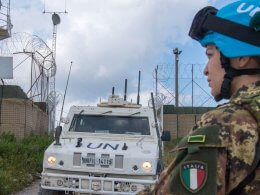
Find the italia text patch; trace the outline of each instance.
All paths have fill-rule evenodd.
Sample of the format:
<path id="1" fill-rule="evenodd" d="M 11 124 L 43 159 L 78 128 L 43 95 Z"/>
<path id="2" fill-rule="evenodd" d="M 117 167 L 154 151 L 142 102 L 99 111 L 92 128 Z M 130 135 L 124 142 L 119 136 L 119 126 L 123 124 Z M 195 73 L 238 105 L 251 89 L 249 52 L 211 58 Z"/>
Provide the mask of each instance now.
<path id="1" fill-rule="evenodd" d="M 193 193 L 195 193 L 199 191 L 204 185 L 207 179 L 207 164 L 199 161 L 188 161 L 190 162 L 185 162 L 181 164 L 180 169 L 180 175 L 181 181 L 184 187 L 189 191 Z"/>

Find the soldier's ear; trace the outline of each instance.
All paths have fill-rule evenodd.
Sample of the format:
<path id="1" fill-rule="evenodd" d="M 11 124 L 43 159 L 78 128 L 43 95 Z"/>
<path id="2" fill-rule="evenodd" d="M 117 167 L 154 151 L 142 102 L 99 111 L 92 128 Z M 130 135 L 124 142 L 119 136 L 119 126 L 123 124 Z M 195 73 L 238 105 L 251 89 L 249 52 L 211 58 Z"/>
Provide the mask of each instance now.
<path id="1" fill-rule="evenodd" d="M 239 57 L 238 64 L 239 68 L 242 68 L 240 69 L 244 68 L 248 68 L 248 67 L 250 64 L 250 57 Z"/>
<path id="2" fill-rule="evenodd" d="M 250 68 L 251 64 L 250 66 L 251 63 L 249 62 L 251 61 L 250 57 L 239 57 L 237 58 L 232 58 L 231 61 L 231 66 L 236 69 L 241 69 Z"/>

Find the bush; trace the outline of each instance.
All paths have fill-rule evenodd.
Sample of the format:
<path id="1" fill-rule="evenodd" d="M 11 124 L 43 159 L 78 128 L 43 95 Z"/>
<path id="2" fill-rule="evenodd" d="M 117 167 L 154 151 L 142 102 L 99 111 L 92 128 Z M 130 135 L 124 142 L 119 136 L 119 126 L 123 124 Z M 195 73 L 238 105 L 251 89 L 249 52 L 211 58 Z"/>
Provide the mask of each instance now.
<path id="1" fill-rule="evenodd" d="M 0 136 L 0 195 L 5 194 L 11 194 L 22 189 L 28 185 L 34 180 L 36 173 L 40 173 L 42 170 L 42 165 L 43 157 L 45 149 L 49 146 L 53 139 L 46 135 L 37 136 L 35 135 L 30 135 L 25 138 L 21 140 L 17 140 L 13 134 L 7 133 L 2 133 Z"/>
<path id="2" fill-rule="evenodd" d="M 9 132 L 4 132 L 0 134 L 0 141 L 3 142 L 15 142 L 16 140 L 15 135 Z"/>

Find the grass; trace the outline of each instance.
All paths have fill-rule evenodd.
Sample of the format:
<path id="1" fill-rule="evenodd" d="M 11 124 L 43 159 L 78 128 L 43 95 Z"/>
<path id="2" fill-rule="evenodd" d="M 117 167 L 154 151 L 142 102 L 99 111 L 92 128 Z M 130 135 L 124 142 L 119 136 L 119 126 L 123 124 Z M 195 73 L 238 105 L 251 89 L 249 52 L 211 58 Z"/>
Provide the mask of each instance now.
<path id="1" fill-rule="evenodd" d="M 174 147 L 175 149 L 175 147 L 182 138 L 177 138 L 179 139 L 174 139 L 168 142 L 165 142 L 164 145 L 164 155 L 163 153 L 164 166 L 167 167 L 174 158 L 175 157 L 175 153 L 174 152 L 170 152 Z"/>
<path id="2" fill-rule="evenodd" d="M 47 147 L 53 140 L 47 135 L 36 136 L 34 135 L 30 135 L 25 138 L 21 140 L 17 140 L 13 134 L 7 133 L 2 133 L 0 136 L 0 195 L 11 194 L 22 189 L 30 184 L 35 178 L 36 174 L 42 172 L 42 164 L 44 152 Z"/>

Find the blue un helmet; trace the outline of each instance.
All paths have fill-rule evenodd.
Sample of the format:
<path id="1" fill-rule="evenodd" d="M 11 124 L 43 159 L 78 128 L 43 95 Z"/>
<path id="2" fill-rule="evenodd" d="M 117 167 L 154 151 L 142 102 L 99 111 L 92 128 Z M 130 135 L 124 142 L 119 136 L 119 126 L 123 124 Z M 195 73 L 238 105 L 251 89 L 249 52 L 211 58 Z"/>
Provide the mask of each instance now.
<path id="1" fill-rule="evenodd" d="M 216 102 L 224 98 L 229 100 L 230 96 L 230 86 L 234 77 L 242 75 L 253 75 L 260 74 L 260 69 L 247 69 L 237 70 L 230 66 L 230 58 L 249 56 L 260 56 L 260 0 L 241 0 L 236 2 L 235 2 L 228 5 L 219 10 L 213 7 L 208 6 L 199 11 L 195 16 L 190 29 L 189 36 L 194 39 L 200 42 L 203 47 L 209 44 L 215 44 L 221 55 L 221 64 L 226 73 L 221 88 L 221 92 L 215 98 Z"/>

